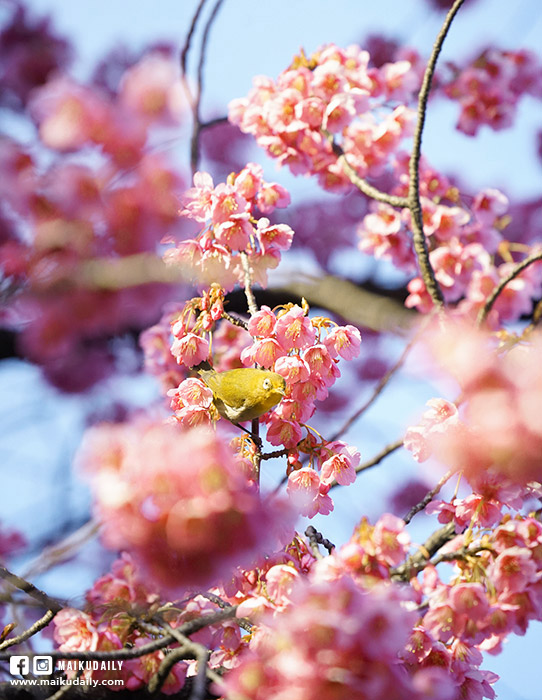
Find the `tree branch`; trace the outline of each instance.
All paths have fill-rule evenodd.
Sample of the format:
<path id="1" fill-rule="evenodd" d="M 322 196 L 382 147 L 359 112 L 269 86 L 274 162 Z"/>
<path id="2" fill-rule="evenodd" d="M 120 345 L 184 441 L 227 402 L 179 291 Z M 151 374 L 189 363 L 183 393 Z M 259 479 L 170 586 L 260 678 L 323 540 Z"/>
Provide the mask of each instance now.
<path id="1" fill-rule="evenodd" d="M 48 610 L 44 615 L 26 630 L 17 636 L 6 640 L 0 644 L 0 651 L 22 643 L 49 625 L 56 613 L 52 610 Z"/>
<path id="2" fill-rule="evenodd" d="M 337 156 L 343 170 L 353 184 L 365 195 L 375 200 L 386 203 L 392 206 L 403 208 L 408 207 L 408 198 L 389 194 L 381 191 L 359 176 L 355 168 L 349 164 L 346 155 L 341 146 L 335 142 L 330 134 L 326 133 L 329 139 L 333 151 Z"/>
<path id="3" fill-rule="evenodd" d="M 407 581 L 414 576 L 425 567 L 431 558 L 442 546 L 455 537 L 456 533 L 455 527 L 455 523 L 452 521 L 433 533 L 416 553 L 407 559 L 405 563 L 392 570 L 390 575 L 392 580 L 400 580 Z"/>
<path id="4" fill-rule="evenodd" d="M 409 165 L 409 176 L 408 207 L 411 213 L 414 247 L 423 280 L 436 308 L 440 308 L 445 304 L 440 286 L 435 277 L 429 257 L 427 242 L 424 231 L 419 189 L 419 165 L 421 154 L 422 135 L 426 116 L 427 104 L 437 60 L 446 36 L 453 20 L 464 0 L 456 0 L 449 11 L 434 44 L 424 75 L 418 98 L 417 121 L 414 136 L 414 143 Z"/>
<path id="5" fill-rule="evenodd" d="M 31 597 L 41 603 L 43 607 L 55 614 L 65 607 L 63 603 L 51 597 L 44 592 L 36 588 L 33 584 L 14 574 L 4 567 L 0 565 L 0 577 L 13 586 L 24 592 Z"/>
<path id="6" fill-rule="evenodd" d="M 197 83 L 193 109 L 193 125 L 190 146 L 190 151 L 191 155 L 190 159 L 192 172 L 195 173 L 198 169 L 200 154 L 199 138 L 201 129 L 201 122 L 200 113 L 201 97 L 203 90 L 203 71 L 205 62 L 207 46 L 211 28 L 217 16 L 223 1 L 224 0 L 217 0 L 206 24 L 203 33 L 197 72 Z"/>

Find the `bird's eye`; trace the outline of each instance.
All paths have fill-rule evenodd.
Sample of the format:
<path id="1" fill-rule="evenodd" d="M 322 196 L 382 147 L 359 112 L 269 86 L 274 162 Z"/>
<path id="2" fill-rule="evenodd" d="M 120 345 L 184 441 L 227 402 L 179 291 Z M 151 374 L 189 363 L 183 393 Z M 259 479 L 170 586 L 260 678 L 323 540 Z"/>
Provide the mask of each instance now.
<path id="1" fill-rule="evenodd" d="M 265 378 L 263 382 L 263 388 L 267 390 L 271 388 L 271 382 L 269 378 Z"/>

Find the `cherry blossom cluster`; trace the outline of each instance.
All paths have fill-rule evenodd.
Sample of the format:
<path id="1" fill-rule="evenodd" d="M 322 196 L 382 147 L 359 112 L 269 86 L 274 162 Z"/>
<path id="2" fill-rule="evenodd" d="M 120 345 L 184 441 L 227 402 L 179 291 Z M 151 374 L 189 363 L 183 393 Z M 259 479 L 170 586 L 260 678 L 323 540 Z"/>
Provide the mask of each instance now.
<path id="1" fill-rule="evenodd" d="M 112 565 L 111 572 L 98 579 L 86 594 L 87 612 L 73 608 L 63 608 L 54 619 L 54 638 L 60 652 L 78 652 L 109 651 L 128 647 L 137 648 L 150 642 L 154 639 L 138 625 L 143 610 L 157 609 L 161 601 L 159 593 L 141 579 L 132 558 L 124 552 Z M 123 660 L 122 667 L 113 671 L 101 670 L 101 664 L 96 662 L 96 668 L 83 670 L 82 678 L 103 682 L 109 679 L 123 679 L 125 688 L 132 690 L 145 687 L 157 671 L 165 656 L 164 650 L 158 650 L 141 657 Z M 161 690 L 167 694 L 177 693 L 183 686 L 190 666 L 184 661 L 174 665 Z M 168 621 L 173 627 L 179 623 L 179 615 L 169 615 Z M 66 668 L 67 678 L 77 677 L 77 671 Z M 111 686 L 114 690 L 120 686 Z"/>
<path id="2" fill-rule="evenodd" d="M 440 89 L 451 99 L 458 101 L 461 109 L 457 127 L 461 131 L 473 137 L 482 125 L 486 125 L 495 130 L 500 130 L 511 126 L 515 118 L 518 102 L 522 96 L 527 95 L 542 99 L 542 65 L 536 54 L 528 50 L 514 51 L 505 51 L 494 47 L 485 50 L 467 66 L 460 68 L 452 64 L 448 66 L 454 73 L 454 78 L 443 84 Z"/>
<path id="3" fill-rule="evenodd" d="M 267 279 L 267 270 L 275 268 L 279 263 L 282 251 L 289 250 L 294 232 L 286 224 L 271 224 L 267 217 L 257 215 L 271 213 L 275 208 L 288 206 L 290 199 L 288 192 L 279 184 L 266 182 L 263 178 L 263 169 L 257 164 L 249 163 L 238 173 L 232 173 L 226 182 L 214 186 L 211 176 L 205 172 L 199 172 L 194 175 L 194 186 L 184 194 L 185 207 L 181 211 L 181 215 L 193 219 L 204 226 L 196 238 L 182 241 L 166 251 L 164 258 L 168 263 L 179 265 L 200 284 L 219 284 L 229 292 L 237 283 L 243 284 L 246 275 L 240 253 L 247 253 L 252 281 L 265 286 Z"/>
<path id="4" fill-rule="evenodd" d="M 392 180 L 391 194 L 407 196 L 409 154 L 399 151 L 403 137 L 409 135 L 412 115 L 407 105 L 419 87 L 421 67 L 418 55 L 404 51 L 401 59 L 376 68 L 369 67 L 369 53 L 353 46 L 345 50 L 329 44 L 308 58 L 302 53 L 276 81 L 260 76 L 248 96 L 230 104 L 230 120 L 252 136 L 278 161 L 289 165 L 294 174 L 315 174 L 324 188 L 343 188 L 351 185 L 329 138 L 330 133 L 340 145 L 349 163 L 360 177 L 390 175 Z M 491 293 L 516 262 L 518 249 L 504 240 L 502 231 L 509 222 L 507 197 L 495 189 L 487 189 L 478 193 L 467 207 L 466 196 L 421 160 L 420 193 L 430 261 L 446 302 L 455 305 L 458 316 L 475 317 Z M 486 54 L 445 87 L 449 93 L 484 114 L 491 114 L 498 121 L 494 111 L 476 91 L 495 93 L 506 111 L 511 100 L 526 92 L 542 95 L 542 84 L 534 55 L 527 52 L 492 52 Z M 388 261 L 411 274 L 417 267 L 411 240 L 410 209 L 398 210 L 383 202 L 373 202 L 359 226 L 360 250 Z M 528 269 L 506 286 L 492 310 L 489 321 L 495 327 L 506 321 L 513 321 L 532 309 L 532 300 L 542 294 L 542 264 Z M 434 305 L 420 276 L 409 282 L 406 305 L 426 313 Z M 385 112 L 382 101 L 391 106 L 395 99 L 401 102 L 392 112 Z M 519 252 L 527 255 L 534 249 L 524 245 Z M 484 81 L 476 72 L 485 74 Z"/>
<path id="5" fill-rule="evenodd" d="M 415 575 L 409 581 L 410 586 L 402 589 L 402 594 L 406 597 L 408 609 L 418 611 L 411 619 L 412 624 L 406 645 L 398 651 L 399 663 L 411 674 L 414 685 L 413 697 L 435 697 L 444 700 L 460 698 L 495 698 L 491 685 L 498 678 L 495 674 L 479 669 L 483 656 L 472 639 L 452 638 L 443 642 L 431 626 L 431 618 L 424 619 L 429 612 L 428 603 L 439 579 L 436 568 L 430 565 L 425 568 L 421 582 Z M 356 528 L 350 540 L 330 556 L 320 560 L 311 568 L 310 577 L 314 580 L 334 581 L 343 577 L 351 577 L 362 590 L 369 592 L 396 588 L 388 583 L 400 566 L 407 562 L 411 544 L 404 522 L 391 514 L 383 514 L 373 526 L 364 517 Z M 387 629 L 387 622 L 384 615 L 383 629 Z M 378 606 L 378 614 L 383 614 Z"/>
<path id="6" fill-rule="evenodd" d="M 206 331 L 207 322 L 199 321 L 199 316 L 209 310 L 204 308 L 208 305 L 211 295 L 215 295 L 218 300 L 224 293 L 217 285 L 212 285 L 209 290 L 185 303 L 171 302 L 164 306 L 163 314 L 158 323 L 145 330 L 140 336 L 140 344 L 144 352 L 145 370 L 158 379 L 163 393 L 176 389 L 186 376 L 187 367 L 207 359 L 212 343 L 213 365 L 217 371 L 224 371 L 242 366 L 240 355 L 242 351 L 251 341 L 250 335 L 243 327 L 225 323 L 214 324 L 211 330 Z M 210 317 L 216 314 L 219 306 L 215 306 Z M 198 360 L 192 363 L 191 358 Z"/>
<path id="7" fill-rule="evenodd" d="M 147 153 L 147 147 L 160 127 L 178 125 L 181 116 L 180 85 L 173 60 L 157 51 L 147 55 L 125 72 L 115 95 L 91 85 L 80 84 L 65 75 L 58 75 L 32 93 L 28 108 L 38 127 L 37 147 L 27 148 L 5 135 L 0 141 L 0 179 L 2 235 L 0 242 L 0 269 L 14 291 L 8 312 L 3 314 L 3 324 L 19 331 L 23 353 L 45 367 L 50 377 L 66 389 L 83 389 L 114 368 L 105 337 L 153 322 L 168 292 L 163 284 L 132 285 L 133 273 L 126 273 L 126 284 L 111 288 L 101 283 L 101 271 L 91 267 L 94 260 L 110 266 L 146 253 L 153 254 L 160 239 L 180 226 L 177 207 L 183 180 L 163 155 Z M 43 149 L 50 149 L 46 160 L 42 162 Z M 123 268 L 119 266 L 120 281 Z"/>
<path id="8" fill-rule="evenodd" d="M 496 189 L 483 190 L 475 196 L 468 207 L 465 202 L 466 198 L 450 181 L 432 168 L 422 159 L 420 171 L 420 190 L 424 228 L 427 239 L 430 261 L 446 302 L 453 305 L 457 316 L 474 319 L 493 290 L 515 265 L 513 253 L 519 248 L 525 256 L 537 249 L 525 244 L 516 248 L 503 238 L 502 229 L 509 223 L 508 198 Z M 408 208 L 398 210 L 385 203 L 371 203 L 370 212 L 363 218 L 358 229 L 360 250 L 377 258 L 387 260 L 403 272 L 410 273 L 417 267 L 410 234 L 411 218 Z M 542 294 L 542 264 L 534 263 L 508 284 L 498 298 L 487 321 L 496 328 L 505 321 L 513 321 L 531 311 L 533 299 Z M 434 305 L 420 276 L 409 281 L 406 307 L 416 308 L 423 313 L 430 311 Z M 394 194 L 406 195 L 408 187 L 408 155 L 403 153 L 393 162 L 395 179 L 399 183 L 393 190 Z"/>
<path id="9" fill-rule="evenodd" d="M 351 325 L 339 326 L 324 317 L 308 317 L 308 308 L 291 303 L 274 310 L 264 306 L 248 320 L 248 332 L 253 338 L 252 345 L 244 347 L 239 358 L 245 366 L 258 365 L 284 376 L 287 389 L 285 397 L 277 407 L 260 418 L 267 427 L 267 439 L 271 445 L 282 446 L 288 450 L 288 493 L 302 514 L 312 517 L 319 512 L 327 515 L 334 507 L 328 492 L 333 481 L 347 486 L 355 480 L 355 469 L 360 463 L 359 451 L 343 442 L 319 440 L 305 425 L 315 411 L 315 400 L 325 400 L 331 387 L 340 374 L 337 364 L 340 358 L 351 360 L 359 354 L 361 337 L 358 329 Z M 213 393 L 202 380 L 190 377 L 168 392 L 176 419 L 184 425 L 197 425 L 219 417 L 213 411 Z M 172 325 L 174 339 L 171 351 L 181 363 L 191 367 L 209 356 L 209 345 L 207 340 L 193 332 L 186 332 L 186 321 L 180 320 Z M 311 456 L 309 466 L 303 466 L 300 460 L 300 450 Z M 182 327 L 182 337 L 178 338 L 177 327 Z"/>
<path id="10" fill-rule="evenodd" d="M 469 674 L 483 675 L 471 661 L 456 653 L 456 676 L 450 673 L 452 652 L 447 666 L 439 667 L 436 656 L 425 663 L 409 663 L 418 650 L 411 641 L 418 616 L 406 593 L 397 587 L 380 583 L 366 590 L 346 574 L 321 575 L 317 564 L 309 579 L 296 581 L 289 596 L 289 604 L 282 611 L 264 615 L 260 625 L 240 663 L 226 678 L 226 691 L 239 700 L 271 700 L 287 697 L 317 697 L 325 700 L 345 695 L 354 698 L 388 698 L 452 700 L 469 685 Z M 478 683 L 479 694 L 463 693 L 462 698 L 495 697 L 485 678 Z"/>
<path id="11" fill-rule="evenodd" d="M 542 526 L 538 518 L 519 515 L 513 517 L 506 515 L 495 529 L 483 532 L 463 551 L 470 529 L 463 535 L 458 535 L 446 548 L 451 552 L 457 551 L 454 575 L 444 583 L 431 566 L 424 574 L 423 587 L 428 609 L 423 618 L 423 626 L 433 637 L 446 645 L 459 644 L 496 654 L 502 650 L 502 643 L 510 633 L 524 635 L 531 620 L 542 620 L 540 564 L 539 554 L 542 546 Z"/>
<path id="12" fill-rule="evenodd" d="M 205 429 L 183 430 L 178 426 L 139 421 L 133 424 L 101 425 L 88 431 L 79 459 L 93 490 L 96 511 L 103 523 L 103 539 L 108 548 L 130 551 L 146 576 L 166 590 L 179 591 L 190 585 L 206 585 L 228 575 L 237 566 L 254 561 L 288 529 L 291 518 L 289 509 L 278 499 L 263 501 L 239 461 L 235 457 L 220 434 Z M 291 539 L 291 531 L 285 538 Z"/>
<path id="13" fill-rule="evenodd" d="M 380 175 L 385 168 L 390 155 L 396 150 L 403 139 L 411 134 L 414 112 L 406 106 L 418 89 L 421 78 L 418 62 L 404 59 L 385 64 L 379 68 L 369 66 L 370 57 L 368 52 L 354 45 L 344 49 L 329 43 L 308 57 L 302 51 L 276 80 L 262 76 L 254 78 L 254 86 L 247 97 L 231 101 L 228 118 L 244 132 L 253 135 L 259 144 L 282 165 L 287 165 L 294 174 L 315 174 L 323 187 L 330 190 L 350 188 L 351 184 L 338 163 L 328 135 L 332 136 L 348 155 L 348 161 L 362 177 Z"/>
<path id="14" fill-rule="evenodd" d="M 490 335 L 453 323 L 433 336 L 429 343 L 438 366 L 456 379 L 461 389 L 461 417 L 455 405 L 443 399 L 432 399 L 420 424 L 409 428 L 405 437 L 405 446 L 418 461 L 424 461 L 433 453 L 452 468 L 463 471 L 467 478 L 475 478 L 492 468 L 512 481 L 523 485 L 533 481 L 542 482 L 540 455 L 542 448 L 542 378 L 539 360 L 542 349 L 542 339 L 536 333 L 529 344 L 516 341 L 511 348 L 502 347 L 499 351 Z"/>

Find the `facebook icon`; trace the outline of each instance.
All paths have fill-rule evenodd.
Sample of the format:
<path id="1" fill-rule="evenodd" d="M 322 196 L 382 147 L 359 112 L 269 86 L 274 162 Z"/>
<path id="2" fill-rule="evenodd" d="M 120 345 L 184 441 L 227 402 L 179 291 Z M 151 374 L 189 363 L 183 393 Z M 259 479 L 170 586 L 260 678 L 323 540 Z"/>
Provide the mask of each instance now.
<path id="1" fill-rule="evenodd" d="M 29 656 L 12 656 L 10 659 L 10 671 L 11 675 L 25 675 L 29 673 Z"/>

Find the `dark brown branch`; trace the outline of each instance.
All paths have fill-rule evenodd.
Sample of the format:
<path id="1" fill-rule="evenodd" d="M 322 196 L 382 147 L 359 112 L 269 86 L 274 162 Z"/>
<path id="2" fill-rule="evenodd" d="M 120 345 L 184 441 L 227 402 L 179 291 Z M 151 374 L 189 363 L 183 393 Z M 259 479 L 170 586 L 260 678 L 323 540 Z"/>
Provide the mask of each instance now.
<path id="1" fill-rule="evenodd" d="M 5 649 L 22 643 L 49 625 L 56 613 L 49 609 L 43 616 L 27 629 L 17 636 L 6 640 L 0 644 L 0 651 Z"/>
<path id="2" fill-rule="evenodd" d="M 310 524 L 306 529 L 304 534 L 309 540 L 310 547 L 315 557 L 318 559 L 322 558 L 322 554 L 320 553 L 318 545 L 322 545 L 330 555 L 335 547 L 335 545 L 326 538 Z"/>
<path id="3" fill-rule="evenodd" d="M 522 271 L 535 262 L 542 260 L 542 252 L 537 252 L 526 258 L 515 266 L 512 270 L 495 288 L 484 304 L 479 313 L 477 320 L 477 325 L 480 326 L 484 323 L 494 304 L 508 283 L 518 276 Z"/>
<path id="4" fill-rule="evenodd" d="M 51 597 L 42 591 L 36 588 L 33 584 L 14 574 L 4 567 L 0 565 L 0 578 L 4 579 L 7 583 L 24 592 L 31 597 L 41 603 L 43 607 L 55 614 L 61 610 L 64 606 L 63 603 Z"/>
<path id="5" fill-rule="evenodd" d="M 277 450 L 267 453 L 265 453 L 261 454 L 261 459 L 264 460 L 268 460 L 281 457 L 282 456 L 287 456 L 289 452 L 289 449 L 285 448 Z"/>
<path id="6" fill-rule="evenodd" d="M 424 231 L 419 189 L 419 165 L 421 154 L 422 135 L 426 117 L 428 99 L 438 57 L 452 22 L 464 0 L 456 0 L 449 11 L 434 44 L 423 78 L 418 98 L 417 121 L 414 136 L 414 143 L 409 165 L 409 178 L 408 207 L 411 213 L 413 237 L 413 243 L 421 274 L 428 292 L 437 308 L 443 307 L 444 301 L 443 296 L 438 282 L 435 277 L 429 257 L 427 242 Z"/>
<path id="7" fill-rule="evenodd" d="M 455 537 L 456 533 L 455 527 L 455 523 L 452 521 L 433 533 L 416 553 L 408 558 L 406 562 L 390 572 L 392 580 L 400 580 L 407 581 L 414 576 L 425 567 L 431 558 L 442 546 Z"/>
<path id="8" fill-rule="evenodd" d="M 181 69 L 183 79 L 186 79 L 187 71 L 187 60 L 192 40 L 197 24 L 199 17 L 207 0 L 200 0 L 199 4 L 192 18 L 191 24 L 182 50 L 180 59 Z"/>
<path id="9" fill-rule="evenodd" d="M 403 519 L 407 525 L 417 513 L 425 509 L 425 508 L 441 490 L 444 485 L 451 477 L 456 472 L 450 470 L 442 477 L 434 488 L 430 490 L 422 500 L 411 509 Z"/>
<path id="10" fill-rule="evenodd" d="M 191 151 L 191 155 L 190 159 L 192 172 L 195 173 L 198 169 L 200 154 L 200 146 L 199 139 L 201 128 L 200 108 L 204 82 L 203 78 L 203 74 L 206 56 L 207 46 L 211 28 L 217 16 L 223 1 L 224 0 L 217 0 L 204 28 L 197 71 L 197 80 L 196 91 L 193 108 L 193 123 L 191 141 L 190 145 Z"/>

